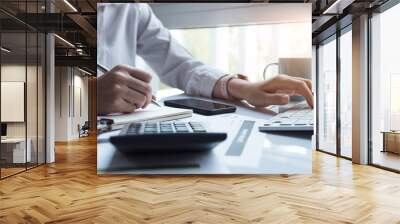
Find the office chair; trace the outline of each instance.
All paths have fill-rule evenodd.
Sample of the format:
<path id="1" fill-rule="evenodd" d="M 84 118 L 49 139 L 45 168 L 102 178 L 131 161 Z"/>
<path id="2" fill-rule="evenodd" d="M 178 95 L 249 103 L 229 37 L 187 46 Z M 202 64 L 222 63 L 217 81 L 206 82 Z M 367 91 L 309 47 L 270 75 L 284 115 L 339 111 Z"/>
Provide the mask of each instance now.
<path id="1" fill-rule="evenodd" d="M 89 134 L 90 126 L 89 121 L 85 121 L 85 122 L 82 126 L 81 128 L 79 124 L 78 125 L 79 138 L 83 137 L 87 137 Z"/>

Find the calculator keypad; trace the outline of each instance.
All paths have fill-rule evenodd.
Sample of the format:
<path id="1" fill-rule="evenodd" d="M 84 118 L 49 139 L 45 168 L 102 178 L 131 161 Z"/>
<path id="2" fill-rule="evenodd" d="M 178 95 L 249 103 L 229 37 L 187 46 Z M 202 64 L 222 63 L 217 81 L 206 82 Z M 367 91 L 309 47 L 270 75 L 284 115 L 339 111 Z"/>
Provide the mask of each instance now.
<path id="1" fill-rule="evenodd" d="M 129 125 L 127 130 L 126 133 L 129 134 L 139 135 L 146 134 L 160 134 L 183 133 L 204 133 L 207 131 L 206 130 L 201 123 L 197 122 L 150 122 L 148 123 L 133 123 Z"/>

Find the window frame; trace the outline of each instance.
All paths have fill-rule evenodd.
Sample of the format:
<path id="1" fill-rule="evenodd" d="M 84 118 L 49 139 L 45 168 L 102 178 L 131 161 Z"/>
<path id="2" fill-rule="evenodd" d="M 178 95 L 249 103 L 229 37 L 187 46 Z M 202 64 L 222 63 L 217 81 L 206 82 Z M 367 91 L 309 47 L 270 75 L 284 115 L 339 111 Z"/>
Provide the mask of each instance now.
<path id="1" fill-rule="evenodd" d="M 47 57 L 47 43 L 48 45 L 47 33 L 39 30 L 20 20 L 4 9 L 2 8 L 0 3 L 0 12 L 9 16 L 16 21 L 22 24 L 22 29 L 14 32 L 25 35 L 25 50 L 24 48 L 25 56 L 25 71 L 24 116 L 25 123 L 24 127 L 25 133 L 24 137 L 25 141 L 25 162 L 24 169 L 11 174 L 5 175 L 2 172 L 2 168 L 0 165 L 0 180 L 2 180 L 38 167 L 47 163 L 47 109 Z M 35 47 L 36 59 L 34 61 L 36 80 L 36 91 L 34 92 L 36 99 L 36 122 L 34 122 L 36 126 L 36 136 L 32 137 L 36 139 L 37 143 L 36 148 L 36 159 L 35 163 L 28 166 L 27 158 L 28 136 L 28 122 L 27 99 L 28 69 L 28 34 L 32 34 L 36 36 L 36 49 Z M 39 74 L 39 66 L 42 65 L 42 82 L 44 90 L 42 94 L 43 98 L 42 101 L 43 117 L 39 118 L 39 84 L 38 78 Z M 43 162 L 39 162 L 39 119 L 43 122 L 43 142 L 42 149 L 43 155 L 41 155 Z M 35 0 L 30 2 L 36 4 L 36 13 L 39 13 L 39 3 L 46 3 L 42 0 Z M 39 40 L 41 43 L 43 49 L 40 49 L 42 54 L 41 56 L 44 63 L 42 64 L 39 63 Z M 27 7 L 28 1 L 26 0 L 20 2 L 25 4 L 25 20 L 28 12 Z M 2 39 L 2 33 L 10 33 L 7 31 L 0 30 L 0 46 Z M 0 83 L 1 79 L 2 56 L 0 53 Z M 45 12 L 47 13 L 49 9 L 46 5 Z M 0 144 L 0 159 L 1 157 L 1 146 Z M 40 35 L 43 38 L 39 38 Z"/>
<path id="2" fill-rule="evenodd" d="M 367 109 L 368 107 L 367 116 L 368 121 L 367 126 L 367 165 L 368 165 L 400 174 L 400 170 L 399 170 L 373 163 L 372 121 L 372 50 L 372 19 L 374 13 L 382 13 L 391 8 L 399 4 L 400 0 L 388 0 L 381 5 L 375 8 L 366 10 L 364 13 L 368 16 L 367 23 L 367 32 L 366 36 L 367 40 L 367 93 Z M 318 85 L 319 83 L 319 56 L 318 49 L 321 43 L 328 40 L 333 36 L 336 35 L 336 44 L 339 49 L 340 47 L 340 36 L 353 29 L 347 28 L 352 26 L 352 21 L 346 22 L 346 16 L 333 25 L 336 26 L 336 33 L 329 32 L 323 33 L 317 38 L 316 49 L 316 74 L 315 78 L 317 95 L 319 91 Z M 319 138 L 318 134 L 319 118 L 318 109 L 316 112 L 316 122 L 315 126 L 316 130 L 315 135 L 316 150 L 318 151 L 349 160 L 353 160 L 353 158 L 349 158 L 345 156 L 341 155 L 340 142 L 340 133 L 341 129 L 340 120 L 340 94 L 337 95 L 337 116 L 337 131 L 336 135 L 337 139 L 336 145 L 338 148 L 336 154 L 334 153 L 327 152 L 319 148 Z M 340 65 L 337 61 L 338 71 L 337 69 L 337 80 L 336 85 L 340 85 L 340 72 L 341 72 Z M 340 28 L 340 23 L 345 20 L 346 25 Z M 336 53 L 338 58 L 340 59 L 340 49 Z M 318 96 L 315 101 L 318 108 Z M 327 37 L 326 33 L 332 33 Z M 340 86 L 338 88 L 338 93 L 340 92 Z M 350 29 L 347 32 L 346 29 Z M 327 29 L 333 28 L 331 27 Z"/>
<path id="3" fill-rule="evenodd" d="M 352 160 L 352 158 L 342 155 L 341 150 L 341 123 L 340 114 L 341 110 L 340 105 L 341 101 L 340 92 L 341 71 L 340 60 L 340 41 L 341 36 L 347 33 L 352 31 L 352 22 L 339 29 L 334 33 L 327 37 L 319 41 L 316 45 L 316 91 L 318 96 L 319 90 L 320 76 L 319 71 L 320 57 L 318 49 L 322 44 L 326 44 L 332 41 L 336 41 L 336 84 L 335 82 L 336 88 L 336 152 L 334 153 L 325 150 L 320 148 L 319 137 L 319 112 L 320 111 L 316 110 L 316 119 L 315 126 L 316 130 L 315 132 L 316 136 L 315 140 L 316 146 L 316 150 L 331 155 L 346 159 L 347 160 Z M 317 108 L 319 105 L 319 97 L 316 97 L 316 102 Z"/>
<path id="4" fill-rule="evenodd" d="M 372 93 L 373 95 L 372 80 L 373 73 L 372 66 L 373 62 L 372 60 L 373 56 L 372 41 L 373 41 L 372 34 L 373 29 L 372 24 L 372 19 L 374 18 L 374 14 L 381 14 L 399 4 L 400 4 L 400 0 L 389 0 L 384 3 L 376 8 L 368 11 L 368 51 L 368 111 L 367 115 L 368 119 L 368 150 L 367 155 L 368 165 L 379 168 L 385 170 L 397 173 L 400 173 L 400 170 L 381 165 L 373 162 L 373 153 L 374 149 L 373 144 L 373 138 L 372 121 L 373 117 L 372 108 Z"/>

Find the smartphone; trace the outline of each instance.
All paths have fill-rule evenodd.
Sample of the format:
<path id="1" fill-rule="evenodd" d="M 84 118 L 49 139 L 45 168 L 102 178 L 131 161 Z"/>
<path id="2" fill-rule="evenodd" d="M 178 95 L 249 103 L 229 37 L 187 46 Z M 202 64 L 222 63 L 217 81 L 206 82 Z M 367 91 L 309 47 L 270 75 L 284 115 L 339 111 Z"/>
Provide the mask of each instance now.
<path id="1" fill-rule="evenodd" d="M 164 101 L 164 105 L 172 107 L 190 109 L 192 109 L 194 113 L 196 113 L 204 115 L 214 115 L 227 113 L 231 113 L 236 111 L 236 107 L 234 106 L 220 103 L 214 102 L 198 99 L 186 98 L 187 99 L 169 100 Z"/>

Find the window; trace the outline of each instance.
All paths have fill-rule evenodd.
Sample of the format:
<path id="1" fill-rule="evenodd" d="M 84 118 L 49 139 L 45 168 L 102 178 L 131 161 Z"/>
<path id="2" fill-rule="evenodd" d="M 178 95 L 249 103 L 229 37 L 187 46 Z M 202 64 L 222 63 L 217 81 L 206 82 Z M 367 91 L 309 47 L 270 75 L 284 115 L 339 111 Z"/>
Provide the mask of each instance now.
<path id="1" fill-rule="evenodd" d="M 371 134 L 372 146 L 371 161 L 373 164 L 397 170 L 400 170 L 400 156 L 397 151 L 400 147 L 399 136 L 396 140 L 385 142 L 383 132 L 396 131 L 400 130 L 400 102 L 398 98 L 400 95 L 400 66 L 399 62 L 400 42 L 400 31 L 397 27 L 400 20 L 400 6 L 399 4 L 379 14 L 375 14 L 371 19 L 372 45 L 371 103 Z M 384 142 L 389 143 L 394 143 L 394 150 L 384 146 Z"/>
<path id="2" fill-rule="evenodd" d="M 349 159 L 352 157 L 352 65 L 352 26 L 350 25 L 340 30 L 338 35 L 334 35 L 321 42 L 318 47 L 317 61 L 318 63 L 318 78 L 317 82 L 318 88 L 317 99 L 318 97 L 317 114 L 318 135 L 317 144 L 317 148 L 322 151 L 334 154 Z"/>
<path id="3" fill-rule="evenodd" d="M 352 38 L 351 25 L 340 37 L 340 151 L 341 156 L 352 158 Z"/>
<path id="4" fill-rule="evenodd" d="M 45 63 L 45 35 L 8 16 L 9 15 L 0 12 L 0 17 L 9 21 L 9 23 L 0 23 L 0 45 L 1 49 L 0 66 L 0 86 L 2 102 L 0 106 L 2 130 L 1 131 L 2 138 L 0 146 L 0 178 L 4 178 L 37 166 L 45 162 L 45 71 L 44 67 Z M 26 12 L 31 13 L 39 13 L 42 9 L 43 1 L 27 2 L 20 1 L 18 5 L 21 14 Z M 1 2 L 0 7 L 9 4 L 14 4 L 11 2 Z"/>
<path id="5" fill-rule="evenodd" d="M 268 64 L 277 63 L 279 58 L 311 58 L 311 37 L 310 39 L 311 28 L 310 23 L 282 23 L 280 24 L 267 24 L 210 28 L 204 28 L 182 29 L 171 30 L 173 37 L 179 42 L 196 58 L 211 66 L 230 73 L 239 73 L 248 75 L 251 81 L 263 79 L 263 70 Z M 271 66 L 266 73 L 270 75 L 278 73 L 277 66 Z"/>
<path id="6" fill-rule="evenodd" d="M 335 36 L 318 47 L 318 91 L 317 95 L 318 99 L 317 111 L 318 121 L 318 135 L 317 144 L 318 149 L 327 152 L 336 154 L 336 137 L 337 135 L 336 120 L 336 49 L 336 41 Z"/>
<path id="7" fill-rule="evenodd" d="M 0 85 L 2 102 L 0 106 L 1 114 L 1 123 L 6 126 L 6 133 L 2 133 L 3 139 L 0 145 L 1 155 L 1 178 L 26 170 L 26 163 L 31 161 L 30 155 L 32 151 L 30 149 L 31 139 L 27 137 L 27 120 L 25 117 L 26 112 L 25 99 L 26 101 L 25 93 L 27 85 L 27 67 L 26 60 L 27 56 L 26 47 L 26 32 L 16 33 L 6 33 L 2 32 L 0 42 L 3 49 L 7 49 L 7 51 L 2 50 L 1 54 L 1 87 Z M 7 139 L 15 141 L 11 143 L 7 143 Z M 8 100 L 12 96 L 12 100 Z"/>

